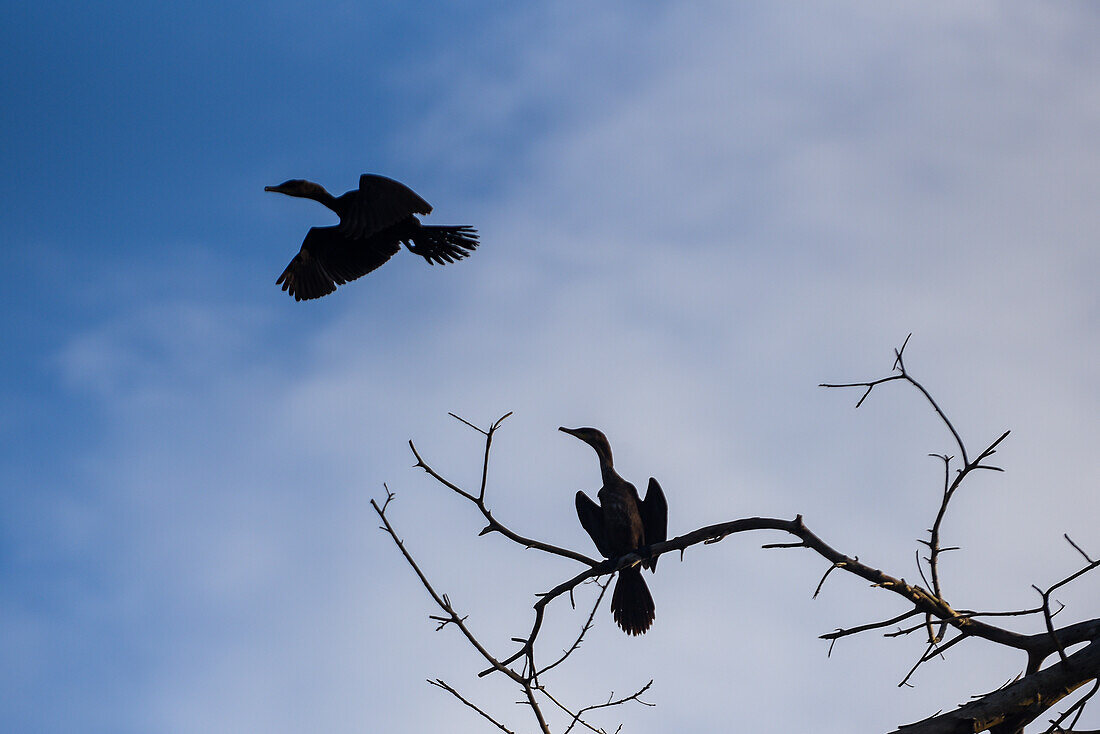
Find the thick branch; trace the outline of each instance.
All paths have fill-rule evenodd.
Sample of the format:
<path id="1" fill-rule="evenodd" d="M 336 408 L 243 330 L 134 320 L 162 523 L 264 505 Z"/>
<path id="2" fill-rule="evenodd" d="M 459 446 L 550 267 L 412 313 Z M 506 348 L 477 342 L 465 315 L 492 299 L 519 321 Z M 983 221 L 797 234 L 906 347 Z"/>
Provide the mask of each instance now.
<path id="1" fill-rule="evenodd" d="M 999 690 L 988 694 L 949 713 L 936 716 L 914 724 L 903 726 L 892 734 L 968 734 L 989 730 L 1008 721 L 1018 721 L 1020 727 L 1038 717 L 1070 693 L 1100 676 L 1100 641 L 1094 641 L 1085 648 L 1071 655 L 1064 661 L 1027 676 Z"/>
<path id="2" fill-rule="evenodd" d="M 920 586 L 908 584 L 905 580 L 896 578 L 835 550 L 806 527 L 800 515 L 793 520 L 785 520 L 770 518 L 748 518 L 706 527 L 651 547 L 653 557 L 674 550 L 683 550 L 695 544 L 716 542 L 731 534 L 752 530 L 770 529 L 783 531 L 800 538 L 802 546 L 814 551 L 843 571 L 854 574 L 878 586 L 900 595 L 913 604 L 915 609 L 947 622 L 966 634 L 984 638 L 996 643 L 1027 651 L 1030 646 L 1029 637 L 985 623 L 955 611 L 942 599 Z"/>
<path id="3" fill-rule="evenodd" d="M 924 588 L 894 577 L 835 550 L 806 527 L 800 515 L 793 520 L 770 518 L 746 518 L 704 527 L 664 542 L 650 545 L 648 555 L 631 554 L 583 571 L 563 582 L 541 596 L 534 606 L 536 617 L 532 630 L 521 649 L 501 662 L 508 665 L 529 653 L 541 627 L 546 606 L 555 598 L 573 589 L 585 580 L 616 571 L 642 560 L 678 550 L 683 551 L 694 545 L 715 543 L 732 534 L 757 530 L 779 530 L 798 537 L 801 542 L 794 547 L 804 547 L 814 551 L 843 571 L 854 574 L 878 586 L 898 594 L 914 605 L 914 610 L 931 615 L 953 626 L 963 633 L 1029 652 L 1033 649 L 1047 646 L 1050 642 L 1046 635 L 1026 636 L 974 619 L 972 614 L 958 612 Z M 479 674 L 483 676 L 493 672 L 491 668 Z"/>

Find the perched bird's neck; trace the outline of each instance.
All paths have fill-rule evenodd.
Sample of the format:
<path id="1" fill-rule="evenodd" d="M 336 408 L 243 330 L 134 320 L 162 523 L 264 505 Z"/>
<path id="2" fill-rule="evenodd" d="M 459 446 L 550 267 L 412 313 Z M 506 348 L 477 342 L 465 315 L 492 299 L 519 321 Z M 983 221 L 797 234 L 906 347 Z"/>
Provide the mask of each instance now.
<path id="1" fill-rule="evenodd" d="M 619 480 L 618 475 L 613 466 L 613 459 L 610 447 L 605 440 L 603 441 L 595 441 L 590 444 L 595 451 L 597 455 L 601 473 L 601 477 L 605 486 L 609 486 Z"/>
<path id="2" fill-rule="evenodd" d="M 615 470 L 609 457 L 606 459 L 601 455 L 599 459 L 600 464 L 601 476 L 604 486 L 611 486 L 622 481 L 620 477 Z"/>

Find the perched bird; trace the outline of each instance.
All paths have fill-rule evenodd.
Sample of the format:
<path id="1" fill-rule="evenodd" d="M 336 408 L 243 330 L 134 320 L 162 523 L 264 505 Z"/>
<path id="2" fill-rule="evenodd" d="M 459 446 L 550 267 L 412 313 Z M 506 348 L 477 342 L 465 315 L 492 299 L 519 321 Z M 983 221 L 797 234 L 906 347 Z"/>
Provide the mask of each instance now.
<path id="1" fill-rule="evenodd" d="M 650 478 L 645 500 L 641 500 L 634 485 L 623 479 L 614 469 L 610 444 L 602 431 L 588 427 L 572 429 L 562 427 L 558 429 L 589 444 L 596 452 L 599 460 L 603 484 L 598 493 L 600 504 L 596 504 L 582 490 L 576 493 L 576 508 L 580 522 L 604 557 L 612 560 L 667 539 L 667 503 L 661 487 L 654 478 Z M 655 606 L 638 564 L 620 570 L 612 598 L 611 607 L 617 625 L 630 635 L 644 634 L 652 624 L 655 614 Z M 642 561 L 642 566 L 654 571 L 658 558 Z"/>
<path id="2" fill-rule="evenodd" d="M 430 263 L 446 264 L 464 258 L 479 245 L 477 231 L 471 226 L 424 226 L 415 214 L 429 214 L 433 208 L 411 189 L 396 181 L 379 175 L 362 174 L 358 188 L 335 198 L 319 184 L 304 180 L 289 180 L 276 186 L 267 186 L 264 190 L 317 201 L 339 215 L 339 225 L 310 228 L 298 253 L 275 282 L 297 300 L 317 299 L 333 292 L 335 288 L 373 271 L 399 251 L 401 242 L 413 253 L 421 256 Z"/>

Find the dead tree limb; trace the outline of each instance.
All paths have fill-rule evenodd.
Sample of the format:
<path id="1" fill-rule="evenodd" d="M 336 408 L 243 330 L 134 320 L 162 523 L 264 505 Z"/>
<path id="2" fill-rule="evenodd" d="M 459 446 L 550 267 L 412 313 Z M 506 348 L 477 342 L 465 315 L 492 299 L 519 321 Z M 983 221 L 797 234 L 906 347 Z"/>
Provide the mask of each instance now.
<path id="1" fill-rule="evenodd" d="M 635 694 L 575 708 L 561 701 L 538 677 L 563 663 L 578 649 L 594 618 L 595 606 L 573 644 L 552 662 L 540 667 L 536 646 L 549 605 L 584 583 L 645 560 L 698 545 L 711 545 L 737 533 L 766 530 L 785 533 L 796 541 L 767 543 L 764 548 L 805 548 L 829 563 L 813 596 L 835 570 L 851 574 L 895 595 L 904 605 L 898 614 L 887 619 L 839 629 L 820 636 L 832 643 L 855 634 L 893 627 L 917 617 L 922 621 L 884 634 L 891 638 L 926 629 L 929 644 L 902 681 L 903 686 L 920 666 L 970 637 L 1017 650 L 1024 655 L 1023 673 L 1012 683 L 950 711 L 900 728 L 896 734 L 940 734 L 987 731 L 997 734 L 1018 734 L 1064 699 L 1092 682 L 1091 689 L 1050 720 L 1049 734 L 1090 734 L 1074 728 L 1100 684 L 1100 618 L 1057 627 L 1052 594 L 1098 567 L 1100 563 L 1066 535 L 1066 540 L 1082 556 L 1085 564 L 1044 589 L 1035 585 L 1042 603 L 1034 608 L 1000 611 L 978 611 L 953 608 L 940 582 L 939 566 L 943 553 L 957 548 L 941 544 L 943 522 L 952 500 L 970 474 L 978 470 L 1002 471 L 988 462 L 1009 434 L 1007 430 L 974 454 L 929 391 L 907 371 L 903 357 L 908 338 L 895 352 L 894 375 L 864 382 L 823 384 L 831 388 L 863 388 L 857 407 L 863 404 L 876 387 L 892 382 L 908 383 L 925 398 L 950 433 L 961 460 L 953 470 L 954 456 L 934 453 L 944 464 L 943 493 L 926 541 L 921 539 L 929 554 L 916 560 L 923 584 L 912 583 L 834 548 L 810 529 L 799 515 L 791 519 L 761 517 L 743 518 L 709 525 L 606 562 L 521 534 L 494 517 L 487 499 L 488 465 L 493 436 L 510 412 L 484 430 L 458 416 L 453 417 L 485 436 L 480 489 L 475 493 L 461 488 L 433 468 L 409 441 L 417 466 L 459 497 L 474 504 L 488 522 L 478 535 L 496 533 L 522 547 L 581 564 L 582 569 L 536 597 L 532 625 L 526 636 L 510 638 L 519 647 L 507 655 L 496 655 L 475 634 L 445 594 L 438 594 L 404 545 L 386 512 L 394 496 L 388 490 L 384 503 L 371 502 L 382 524 L 443 614 L 432 616 L 441 628 L 455 626 L 488 665 L 479 676 L 500 673 L 519 685 L 542 733 L 549 734 L 550 726 L 541 706 L 546 702 L 568 717 L 566 733 L 578 726 L 603 733 L 583 718 L 587 712 L 640 701 L 652 680 Z M 1027 635 L 989 621 L 1010 617 L 1041 617 L 1043 628 Z M 447 691 L 502 731 L 509 731 L 500 721 L 441 680 L 429 682 Z M 596 602 L 597 607 L 607 587 L 605 583 Z M 944 643 L 948 630 L 956 635 Z"/>

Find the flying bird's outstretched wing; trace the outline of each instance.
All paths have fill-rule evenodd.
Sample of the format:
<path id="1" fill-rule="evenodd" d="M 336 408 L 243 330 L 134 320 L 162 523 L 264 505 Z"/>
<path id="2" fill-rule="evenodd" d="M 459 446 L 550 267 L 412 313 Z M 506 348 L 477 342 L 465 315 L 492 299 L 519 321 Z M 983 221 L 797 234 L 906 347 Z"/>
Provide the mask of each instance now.
<path id="1" fill-rule="evenodd" d="M 578 517 L 583 527 L 592 539 L 598 550 L 604 558 L 611 558 L 617 555 L 613 553 L 604 535 L 602 508 L 593 501 L 582 491 L 577 491 L 575 501 Z"/>
<path id="2" fill-rule="evenodd" d="M 360 178 L 359 190 L 348 194 L 348 204 L 339 226 L 342 233 L 350 239 L 357 239 L 369 237 L 416 214 L 430 214 L 432 207 L 426 201 L 405 185 L 387 177 L 371 174 L 363 174 Z"/>
<path id="3" fill-rule="evenodd" d="M 275 282 L 297 300 L 306 300 L 318 298 L 333 292 L 337 285 L 342 285 L 370 272 L 383 264 L 399 250 L 399 242 L 392 238 L 378 236 L 352 242 L 335 227 L 310 228 L 299 252 Z"/>
<path id="4" fill-rule="evenodd" d="M 667 522 L 668 510 L 666 498 L 661 487 L 655 478 L 650 477 L 645 499 L 639 503 L 639 508 L 645 533 L 645 541 L 648 546 L 667 540 Z M 653 572 L 659 558 L 654 558 L 642 564 Z"/>
<path id="5" fill-rule="evenodd" d="M 417 225 L 405 228 L 399 225 L 386 231 L 400 231 L 394 236 L 403 237 L 409 251 L 424 258 L 430 264 L 444 264 L 454 262 L 465 258 L 479 245 L 478 232 L 472 226 L 437 226 Z"/>

